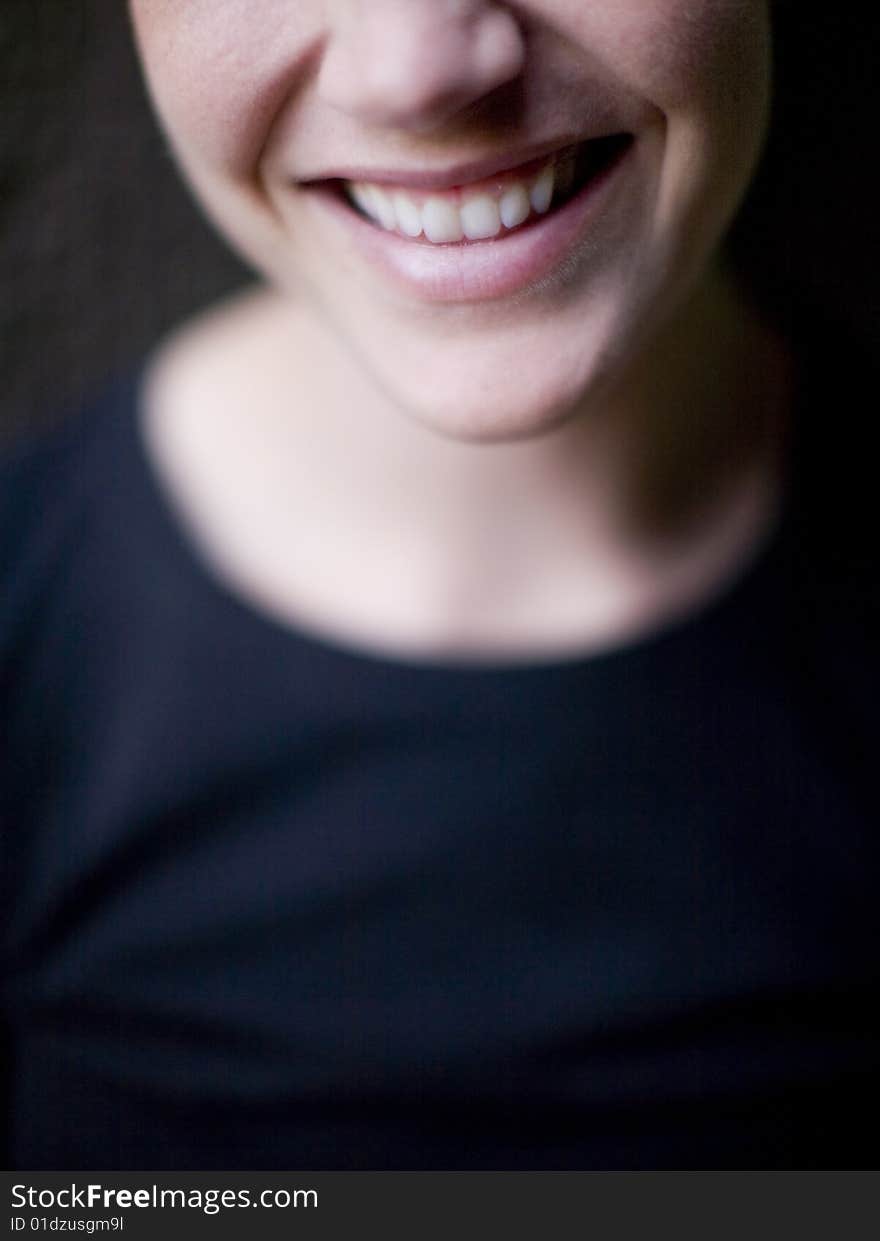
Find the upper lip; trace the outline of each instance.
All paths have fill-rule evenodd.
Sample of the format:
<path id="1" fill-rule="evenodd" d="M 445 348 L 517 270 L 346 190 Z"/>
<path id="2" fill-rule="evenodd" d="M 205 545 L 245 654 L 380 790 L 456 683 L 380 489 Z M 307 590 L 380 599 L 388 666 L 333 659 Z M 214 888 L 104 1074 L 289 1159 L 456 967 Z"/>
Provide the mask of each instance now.
<path id="1" fill-rule="evenodd" d="M 375 165 L 334 165 L 318 174 L 298 178 L 301 184 L 335 180 L 393 185 L 414 190 L 429 191 L 443 191 L 510 172 L 558 152 L 596 138 L 611 137 L 615 130 L 585 138 L 581 136 L 557 136 L 552 139 L 511 150 L 436 168 L 392 168 Z"/>

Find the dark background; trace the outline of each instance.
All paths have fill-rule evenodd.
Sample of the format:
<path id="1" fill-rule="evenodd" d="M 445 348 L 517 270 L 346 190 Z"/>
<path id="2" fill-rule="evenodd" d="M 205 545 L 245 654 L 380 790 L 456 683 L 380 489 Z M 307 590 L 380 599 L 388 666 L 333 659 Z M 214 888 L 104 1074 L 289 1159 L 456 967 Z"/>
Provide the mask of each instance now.
<path id="1" fill-rule="evenodd" d="M 203 223 L 182 186 L 150 115 L 130 42 L 125 0 L 0 0 L 0 341 L 3 363 L 2 438 L 58 418 L 111 373 L 131 366 L 167 327 L 196 307 L 246 279 L 248 275 Z M 733 239 L 741 260 L 782 320 L 794 309 L 814 301 L 873 348 L 880 348 L 880 233 L 874 187 L 878 159 L 876 70 L 880 59 L 880 12 L 797 0 L 777 0 L 777 93 L 773 133 L 760 176 Z"/>

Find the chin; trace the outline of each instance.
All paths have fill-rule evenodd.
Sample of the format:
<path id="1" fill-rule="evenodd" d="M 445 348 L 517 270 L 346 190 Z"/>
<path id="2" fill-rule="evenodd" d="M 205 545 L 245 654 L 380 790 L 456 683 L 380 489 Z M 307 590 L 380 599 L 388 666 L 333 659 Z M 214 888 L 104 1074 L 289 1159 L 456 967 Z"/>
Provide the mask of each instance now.
<path id="1" fill-rule="evenodd" d="M 435 405 L 412 412 L 421 425 L 438 436 L 461 443 L 482 444 L 502 444 L 520 442 L 540 437 L 551 432 L 573 415 L 577 402 L 573 401 L 562 407 L 554 403 L 537 409 L 533 406 L 519 409 L 508 406 L 490 409 L 483 408 L 439 407 Z"/>
<path id="2" fill-rule="evenodd" d="M 579 366 L 567 372 L 553 366 L 552 355 L 527 364 L 509 358 L 493 365 L 488 357 L 478 366 L 466 366 L 440 351 L 434 355 L 431 366 L 402 375 L 399 370 L 379 377 L 380 385 L 406 417 L 441 437 L 462 442 L 493 444 L 526 440 L 549 433 L 575 415 L 595 386 L 588 350 L 584 349 Z"/>
<path id="3" fill-rule="evenodd" d="M 531 439 L 551 432 L 595 402 L 618 367 L 629 334 L 618 305 L 606 304 L 559 315 L 548 314 L 544 321 L 489 326 L 472 324 L 453 333 L 420 332 L 417 326 L 396 334 L 350 332 L 349 337 L 364 369 L 405 418 L 445 438 L 472 443 L 502 443 Z M 388 337 L 396 339 L 398 347 L 390 354 L 387 348 Z"/>

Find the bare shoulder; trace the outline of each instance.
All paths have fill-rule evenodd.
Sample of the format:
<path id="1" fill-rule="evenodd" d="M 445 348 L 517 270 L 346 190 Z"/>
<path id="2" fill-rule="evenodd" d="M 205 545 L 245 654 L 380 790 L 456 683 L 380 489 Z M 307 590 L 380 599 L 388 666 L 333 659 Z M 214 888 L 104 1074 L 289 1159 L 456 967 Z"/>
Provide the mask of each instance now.
<path id="1" fill-rule="evenodd" d="M 290 301 L 266 286 L 251 286 L 220 301 L 176 327 L 158 346 L 144 369 L 140 398 L 140 429 L 146 451 L 160 477 L 173 493 L 191 492 L 211 474 L 226 470 L 236 474 L 236 463 L 254 447 L 283 393 L 291 392 L 290 375 L 296 373 L 297 310 Z"/>
<path id="2" fill-rule="evenodd" d="M 174 328 L 158 345 L 145 367 L 142 400 L 145 422 L 154 430 L 157 424 L 191 416 L 195 408 L 217 407 L 246 385 L 253 386 L 254 376 L 265 372 L 269 339 L 286 309 L 278 295 L 263 285 L 247 287 L 206 308 Z"/>
<path id="3" fill-rule="evenodd" d="M 215 564 L 230 558 L 237 545 L 238 531 L 258 525 L 251 510 L 263 491 L 267 456 L 272 450 L 267 429 L 274 419 L 280 393 L 291 393 L 290 374 L 297 371 L 296 357 L 303 352 L 296 344 L 297 313 L 291 302 L 266 287 L 250 287 L 212 306 L 180 325 L 160 343 L 144 369 L 139 399 L 139 430 L 144 453 L 168 504 L 189 537 Z M 241 549 L 240 560 L 253 560 L 253 548 Z"/>

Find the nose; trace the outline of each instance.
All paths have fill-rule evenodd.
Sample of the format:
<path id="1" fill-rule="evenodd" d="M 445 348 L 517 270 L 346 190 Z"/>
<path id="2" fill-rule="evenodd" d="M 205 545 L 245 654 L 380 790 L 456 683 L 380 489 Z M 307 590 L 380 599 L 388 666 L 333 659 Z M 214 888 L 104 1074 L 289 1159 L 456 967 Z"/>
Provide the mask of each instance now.
<path id="1" fill-rule="evenodd" d="M 525 42 L 520 26 L 506 5 L 486 0 L 339 0 L 330 6 L 331 16 L 317 82 L 318 93 L 332 106 L 370 125 L 422 132 L 439 129 L 461 111 L 519 75 L 525 62 Z"/>

